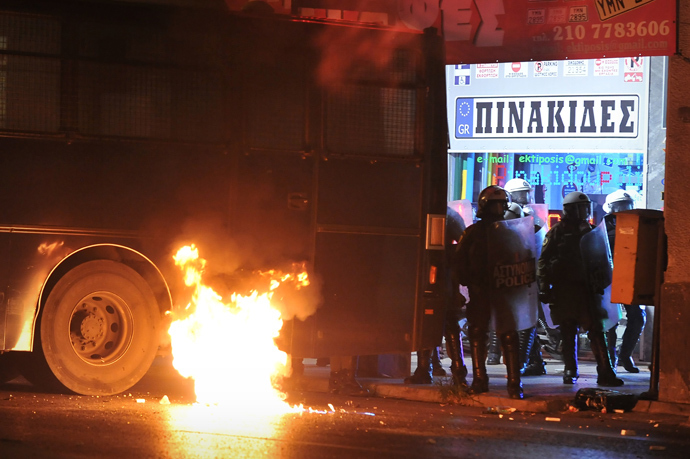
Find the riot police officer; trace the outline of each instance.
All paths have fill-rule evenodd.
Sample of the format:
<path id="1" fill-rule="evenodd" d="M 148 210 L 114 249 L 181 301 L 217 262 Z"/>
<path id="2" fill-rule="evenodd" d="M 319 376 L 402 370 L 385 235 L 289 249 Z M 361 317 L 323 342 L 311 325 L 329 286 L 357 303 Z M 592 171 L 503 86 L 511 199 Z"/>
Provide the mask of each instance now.
<path id="1" fill-rule="evenodd" d="M 593 228 L 588 221 L 591 215 L 591 201 L 585 193 L 574 191 L 565 196 L 563 203 L 563 217 L 546 235 L 538 262 L 537 273 L 541 302 L 550 304 L 550 310 L 553 323 L 559 325 L 562 336 L 563 357 L 565 366 L 563 380 L 564 384 L 574 384 L 579 377 L 577 351 L 579 327 L 587 331 L 593 353 L 597 362 L 598 384 L 604 386 L 619 386 L 624 384 L 623 380 L 617 378 L 611 364 L 603 323 L 606 313 L 601 306 L 601 295 L 603 288 L 596 284 L 586 269 L 580 243 L 583 236 L 590 232 Z"/>
<path id="2" fill-rule="evenodd" d="M 626 314 L 627 322 L 618 356 L 616 357 L 615 345 L 617 337 L 616 331 L 617 324 L 607 332 L 607 336 L 612 364 L 615 369 L 619 361 L 627 372 L 636 373 L 640 371 L 632 359 L 632 354 L 646 323 L 646 314 L 643 306 L 623 304 Z M 634 209 L 634 201 L 631 195 L 623 189 L 619 189 L 607 195 L 603 209 L 607 214 L 604 218 L 612 254 L 614 250 L 616 226 L 616 212 Z"/>
<path id="3" fill-rule="evenodd" d="M 520 360 L 521 374 L 524 376 L 540 376 L 546 374 L 545 363 L 542 357 L 541 348 L 535 327 L 519 331 L 520 347 Z M 533 210 L 529 205 L 534 204 L 532 194 L 532 188 L 529 182 L 520 178 L 514 178 L 505 183 L 505 189 L 510 195 L 512 202 L 511 206 L 519 206 L 522 211 L 519 216 L 532 216 L 534 221 L 535 233 L 538 233 L 545 224 L 541 219 Z M 510 208 L 506 215 L 506 219 L 509 219 Z M 539 315 L 544 315 L 541 311 Z M 517 215 L 516 211 L 512 213 Z M 539 240 L 541 246 L 541 238 Z M 491 348 L 489 352 L 491 355 Z"/>
<path id="4" fill-rule="evenodd" d="M 469 393 L 475 394 L 488 392 L 488 379 L 486 367 L 488 333 L 492 312 L 492 290 L 495 289 L 491 272 L 493 267 L 489 258 L 489 247 L 493 242 L 491 238 L 491 228 L 494 223 L 503 220 L 510 203 L 510 196 L 503 188 L 492 185 L 481 191 L 478 198 L 477 216 L 480 220 L 466 229 L 458 243 L 455 261 L 456 274 L 459 283 L 468 287 L 470 300 L 467 306 L 468 332 L 472 356 L 473 378 Z M 519 342 L 517 330 L 498 331 L 508 376 L 507 390 L 511 398 L 520 399 L 524 397 L 522 383 L 520 378 L 518 352 Z"/>
<path id="5" fill-rule="evenodd" d="M 448 206 L 447 211 L 445 239 L 446 251 L 446 274 L 445 278 L 446 284 L 446 303 L 444 325 L 444 335 L 446 343 L 446 351 L 451 360 L 451 369 L 452 383 L 463 391 L 468 389 L 466 378 L 468 371 L 464 361 L 464 356 L 461 338 L 461 330 L 459 324 L 462 308 L 465 304 L 465 299 L 459 291 L 459 281 L 452 266 L 455 253 L 454 250 L 455 242 L 459 241 L 465 229 L 465 225 L 459 213 Z M 414 373 L 403 381 L 407 384 L 432 384 L 434 374 L 433 358 L 433 350 L 424 349 L 417 351 L 417 367 Z"/>
<path id="6" fill-rule="evenodd" d="M 539 231 L 545 224 L 541 217 L 535 213 L 530 205 L 534 204 L 534 199 L 532 193 L 532 185 L 527 181 L 520 178 L 514 178 L 506 182 L 504 189 L 510 194 L 512 202 L 519 204 L 522 209 L 525 216 L 533 216 L 535 227 L 535 233 Z"/>

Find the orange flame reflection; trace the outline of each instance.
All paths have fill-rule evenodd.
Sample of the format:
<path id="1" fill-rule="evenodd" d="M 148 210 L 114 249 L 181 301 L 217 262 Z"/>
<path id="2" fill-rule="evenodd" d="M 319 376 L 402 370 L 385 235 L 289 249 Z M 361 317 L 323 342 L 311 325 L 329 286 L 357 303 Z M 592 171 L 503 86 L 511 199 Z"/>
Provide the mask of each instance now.
<path id="1" fill-rule="evenodd" d="M 210 287 L 203 285 L 202 278 L 205 260 L 199 258 L 198 249 L 194 245 L 181 248 L 174 257 L 175 262 L 183 271 L 185 284 L 194 290 L 191 302 L 186 308 L 184 318 L 173 319 L 169 331 L 172 343 L 173 365 L 182 376 L 194 379 L 197 403 L 227 405 L 244 412 L 282 413 L 299 411 L 299 408 L 291 408 L 283 401 L 284 395 L 274 387 L 275 377 L 288 377 L 287 355 L 276 347 L 273 339 L 278 336 L 283 323 L 280 312 L 271 306 L 272 291 L 288 279 L 296 282 L 296 289 L 309 284 L 306 273 L 295 276 L 272 271 L 260 274 L 271 278 L 271 291 L 261 294 L 255 291 L 246 296 L 233 293 L 228 303 Z"/>

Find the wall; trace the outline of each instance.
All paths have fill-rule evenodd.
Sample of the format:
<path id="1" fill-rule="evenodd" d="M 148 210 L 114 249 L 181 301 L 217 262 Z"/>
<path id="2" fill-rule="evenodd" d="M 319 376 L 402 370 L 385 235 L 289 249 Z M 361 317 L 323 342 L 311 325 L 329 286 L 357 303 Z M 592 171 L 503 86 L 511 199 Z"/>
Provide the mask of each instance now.
<path id="1" fill-rule="evenodd" d="M 666 176 L 664 196 L 666 233 L 668 238 L 668 267 L 662 292 L 661 305 L 657 314 L 660 319 L 660 357 L 659 400 L 680 403 L 690 403 L 690 359 L 677 357 L 690 354 L 690 273 L 690 226 L 687 221 L 690 214 L 690 189 L 687 178 L 687 172 L 690 168 L 690 90 L 690 14 L 690 2 L 679 1 L 678 33 L 679 37 L 678 53 L 669 59 L 669 78 L 667 124 Z"/>

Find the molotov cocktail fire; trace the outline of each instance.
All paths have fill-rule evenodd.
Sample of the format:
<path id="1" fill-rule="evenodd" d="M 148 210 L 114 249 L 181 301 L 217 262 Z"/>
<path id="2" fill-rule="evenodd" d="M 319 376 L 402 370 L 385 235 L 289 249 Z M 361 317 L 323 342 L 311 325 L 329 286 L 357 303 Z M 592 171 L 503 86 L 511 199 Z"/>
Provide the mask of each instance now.
<path id="1" fill-rule="evenodd" d="M 274 339 L 279 335 L 283 322 L 280 311 L 271 304 L 273 293 L 279 286 L 289 283 L 297 290 L 309 285 L 309 280 L 306 272 L 291 274 L 274 271 L 260 272 L 261 277 L 269 277 L 269 288 L 261 294 L 256 289 L 247 295 L 233 293 L 227 301 L 203 282 L 205 260 L 199 257 L 198 247 L 191 245 L 180 248 L 174 257 L 175 262 L 183 271 L 185 284 L 193 290 L 192 299 L 178 319 L 174 317 L 169 330 L 171 338 L 174 368 L 183 376 L 194 380 L 197 402 L 207 404 L 229 405 L 235 409 L 250 412 L 260 411 L 273 413 L 295 411 L 284 400 L 284 394 L 274 387 L 276 378 L 289 376 L 288 356 L 276 346 Z"/>

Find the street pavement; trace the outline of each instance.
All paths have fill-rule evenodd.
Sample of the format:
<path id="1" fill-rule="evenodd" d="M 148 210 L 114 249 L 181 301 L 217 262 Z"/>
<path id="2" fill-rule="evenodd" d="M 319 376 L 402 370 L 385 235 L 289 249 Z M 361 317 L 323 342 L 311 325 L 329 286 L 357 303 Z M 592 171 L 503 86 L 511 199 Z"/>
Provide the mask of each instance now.
<path id="1" fill-rule="evenodd" d="M 540 412 L 553 412 L 567 410 L 574 401 L 579 389 L 589 388 L 615 391 L 620 394 L 633 394 L 637 400 L 632 411 L 686 415 L 690 416 L 690 405 L 670 403 L 644 399 L 639 397 L 650 390 L 650 377 L 649 364 L 639 363 L 640 373 L 635 374 L 626 372 L 620 365 L 618 369 L 618 376 L 626 382 L 624 386 L 613 388 L 596 386 L 596 363 L 592 360 L 580 359 L 579 364 L 580 379 L 573 385 L 562 384 L 563 362 L 556 360 L 546 360 L 547 375 L 522 377 L 525 396 L 524 400 L 513 400 L 508 397 L 506 389 L 506 373 L 504 365 L 487 365 L 489 377 L 489 393 L 476 395 L 460 394 L 452 389 L 449 376 L 443 377 L 434 377 L 434 384 L 416 385 L 405 384 L 402 378 L 372 378 L 358 377 L 358 381 L 374 396 L 408 400 L 441 403 L 450 403 L 469 406 L 483 406 L 488 409 L 507 409 L 514 408 L 519 411 Z M 319 392 L 327 392 L 330 366 L 317 366 L 315 359 L 304 359 L 304 374 L 300 385 L 303 390 Z M 471 383 L 471 359 L 466 357 L 465 362 L 469 369 L 468 382 Z M 444 368 L 449 375 L 450 359 L 445 358 L 442 362 Z M 416 359 L 413 353 L 411 368 L 416 368 Z"/>

